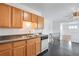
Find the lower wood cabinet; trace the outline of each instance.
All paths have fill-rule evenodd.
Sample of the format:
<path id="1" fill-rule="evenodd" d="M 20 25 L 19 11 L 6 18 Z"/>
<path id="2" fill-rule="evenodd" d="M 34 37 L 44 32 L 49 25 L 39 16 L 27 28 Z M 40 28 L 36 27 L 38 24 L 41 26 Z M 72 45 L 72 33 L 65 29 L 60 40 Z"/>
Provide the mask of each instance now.
<path id="1" fill-rule="evenodd" d="M 27 56 L 33 56 L 38 55 L 41 51 L 41 39 L 39 38 L 35 38 L 33 39 L 27 40 Z"/>
<path id="2" fill-rule="evenodd" d="M 0 51 L 0 56 L 12 56 L 12 50 L 11 49 L 7 49 L 9 50 Z"/>
<path id="3" fill-rule="evenodd" d="M 22 40 L 24 41 L 19 41 L 8 43 L 6 43 L 0 44 L 0 56 L 35 56 L 39 54 L 41 50 L 41 39 L 39 38 L 32 38 L 34 39 Z"/>
<path id="4" fill-rule="evenodd" d="M 12 44 L 10 43 L 6 43 L 4 44 L 0 44 L 0 56 L 12 56 Z"/>
<path id="5" fill-rule="evenodd" d="M 13 45 L 13 55 L 16 56 L 25 56 L 25 48 L 26 42 L 24 41 L 16 41 L 18 42 L 14 42 Z"/>
<path id="6" fill-rule="evenodd" d="M 27 52 L 27 56 L 35 56 L 36 54 L 35 43 L 35 39 L 29 39 L 31 40 L 27 40 L 27 50 L 26 48 Z"/>
<path id="7" fill-rule="evenodd" d="M 41 51 L 41 38 L 36 38 L 36 55 L 38 55 Z"/>
<path id="8" fill-rule="evenodd" d="M 18 47 L 14 48 L 13 55 L 16 56 L 25 56 L 25 46 L 20 46 L 22 47 Z"/>

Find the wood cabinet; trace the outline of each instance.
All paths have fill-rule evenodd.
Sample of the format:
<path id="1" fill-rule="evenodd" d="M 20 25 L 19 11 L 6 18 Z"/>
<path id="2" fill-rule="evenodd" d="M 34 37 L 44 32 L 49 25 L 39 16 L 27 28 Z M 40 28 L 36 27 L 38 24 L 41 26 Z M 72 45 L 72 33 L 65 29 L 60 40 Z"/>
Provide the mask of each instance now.
<path id="1" fill-rule="evenodd" d="M 37 19 L 38 21 L 37 15 L 33 14 L 32 15 L 32 27 L 33 29 L 37 29 Z"/>
<path id="2" fill-rule="evenodd" d="M 7 28 L 11 27 L 11 7 L 7 5 L 0 3 L 0 28 Z"/>
<path id="3" fill-rule="evenodd" d="M 44 27 L 44 18 L 40 16 L 38 16 L 34 14 L 32 14 L 28 12 L 26 12 L 22 10 L 8 5 L 1 3 L 0 4 L 0 28 L 22 28 L 23 26 L 23 20 L 31 22 L 31 25 L 33 29 L 38 29 L 36 28 L 41 29 L 45 28 Z M 79 16 L 79 13 L 77 13 L 78 14 Z M 75 13 L 74 15 L 76 16 Z"/>
<path id="4" fill-rule="evenodd" d="M 23 11 L 17 8 L 12 7 L 8 5 L 4 4 L 1 3 L 0 6 L 0 28 L 22 28 L 23 22 Z"/>
<path id="5" fill-rule="evenodd" d="M 27 50 L 26 48 L 27 52 L 27 56 L 35 56 L 36 54 L 35 43 L 35 39 L 31 39 L 27 40 Z"/>
<path id="6" fill-rule="evenodd" d="M 0 44 L 0 56 L 12 56 L 12 44 L 11 43 L 8 43 L 4 44 Z"/>
<path id="7" fill-rule="evenodd" d="M 33 39 L 27 40 L 27 56 L 34 56 L 39 54 L 40 52 L 41 54 L 41 39 L 39 38 L 35 38 Z"/>
<path id="8" fill-rule="evenodd" d="M 37 16 L 38 15 L 32 14 L 32 22 L 37 23 L 37 18 L 38 20 Z"/>
<path id="9" fill-rule="evenodd" d="M 28 12 L 24 12 L 24 21 L 26 21 L 31 22 L 32 20 L 32 14 Z"/>
<path id="10" fill-rule="evenodd" d="M 23 22 L 23 11 L 19 9 L 13 7 L 12 10 L 12 23 L 11 21 L 12 25 L 12 28 L 22 28 Z"/>
<path id="11" fill-rule="evenodd" d="M 37 56 L 40 52 L 41 54 L 41 38 L 36 38 L 36 54 Z"/>
<path id="12" fill-rule="evenodd" d="M 38 29 L 43 29 L 44 27 L 44 18 L 40 16 L 38 16 Z"/>
<path id="13" fill-rule="evenodd" d="M 8 49 L 9 50 L 5 50 L 0 52 L 0 56 L 12 56 L 12 50 Z"/>
<path id="14" fill-rule="evenodd" d="M 14 48 L 13 55 L 16 56 L 25 56 L 25 46 L 22 46 Z"/>
<path id="15" fill-rule="evenodd" d="M 0 56 L 35 56 L 39 54 L 40 52 L 41 54 L 41 40 L 38 36 L 38 38 L 32 38 L 27 40 L 19 41 L 8 43 L 6 43 L 0 44 Z"/>
<path id="16" fill-rule="evenodd" d="M 26 45 L 25 41 L 16 41 L 18 42 L 14 42 L 13 45 L 13 55 L 16 56 L 25 56 L 25 45 Z"/>

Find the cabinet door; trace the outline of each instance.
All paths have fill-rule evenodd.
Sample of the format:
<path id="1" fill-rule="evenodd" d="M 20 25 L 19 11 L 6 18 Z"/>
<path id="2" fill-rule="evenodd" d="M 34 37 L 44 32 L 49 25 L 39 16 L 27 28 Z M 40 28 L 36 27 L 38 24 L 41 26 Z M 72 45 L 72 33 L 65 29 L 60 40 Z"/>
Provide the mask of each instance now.
<path id="1" fill-rule="evenodd" d="M 25 48 L 26 42 L 24 41 L 15 41 L 17 42 L 13 42 L 13 55 L 16 56 L 25 56 Z"/>
<path id="2" fill-rule="evenodd" d="M 35 43 L 36 42 L 32 39 L 28 40 L 27 41 L 27 50 L 26 48 L 27 52 L 27 56 L 35 56 L 36 54 Z"/>
<path id="3" fill-rule="evenodd" d="M 14 56 L 25 56 L 25 46 L 20 46 L 22 47 L 18 47 L 14 48 L 13 53 Z"/>
<path id="4" fill-rule="evenodd" d="M 36 54 L 36 49 L 35 40 L 32 45 L 32 56 L 35 56 Z"/>
<path id="5" fill-rule="evenodd" d="M 15 8 L 12 8 L 12 27 L 15 28 L 22 28 L 23 22 L 23 11 L 19 9 Z"/>
<path id="6" fill-rule="evenodd" d="M 10 43 L 3 43 L 5 44 L 0 44 L 0 56 L 11 56 L 12 54 L 12 44 Z"/>
<path id="7" fill-rule="evenodd" d="M 9 50 L 5 50 L 0 52 L 0 56 L 12 56 L 12 50 L 8 49 Z"/>
<path id="8" fill-rule="evenodd" d="M 0 28 L 7 28 L 11 27 L 11 7 L 7 5 L 0 3 Z"/>
<path id="9" fill-rule="evenodd" d="M 39 16 L 38 17 L 38 29 L 43 29 L 44 27 L 44 18 Z"/>
<path id="10" fill-rule="evenodd" d="M 37 29 L 37 18 L 38 20 L 37 15 L 32 14 L 32 27 L 33 29 Z"/>
<path id="11" fill-rule="evenodd" d="M 40 38 L 36 38 L 36 55 L 38 55 L 41 51 L 41 39 Z"/>
<path id="12" fill-rule="evenodd" d="M 27 21 L 31 22 L 33 20 L 31 19 L 32 17 L 31 18 L 32 15 L 33 14 L 26 12 L 24 12 L 24 20 Z"/>
<path id="13" fill-rule="evenodd" d="M 37 23 L 37 18 L 38 20 L 37 16 L 38 15 L 32 14 L 32 22 Z"/>

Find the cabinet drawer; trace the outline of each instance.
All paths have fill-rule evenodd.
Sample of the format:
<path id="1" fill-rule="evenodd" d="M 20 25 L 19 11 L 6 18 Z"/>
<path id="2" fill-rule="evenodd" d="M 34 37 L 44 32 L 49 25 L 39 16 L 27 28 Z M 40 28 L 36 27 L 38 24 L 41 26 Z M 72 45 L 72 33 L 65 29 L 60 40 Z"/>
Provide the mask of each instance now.
<path id="1" fill-rule="evenodd" d="M 17 47 L 25 45 L 25 41 L 18 41 L 13 43 L 13 47 Z"/>
<path id="2" fill-rule="evenodd" d="M 0 44 L 0 51 L 7 50 L 7 49 L 11 49 L 12 48 L 12 44 L 11 43 L 7 43 L 5 44 Z"/>

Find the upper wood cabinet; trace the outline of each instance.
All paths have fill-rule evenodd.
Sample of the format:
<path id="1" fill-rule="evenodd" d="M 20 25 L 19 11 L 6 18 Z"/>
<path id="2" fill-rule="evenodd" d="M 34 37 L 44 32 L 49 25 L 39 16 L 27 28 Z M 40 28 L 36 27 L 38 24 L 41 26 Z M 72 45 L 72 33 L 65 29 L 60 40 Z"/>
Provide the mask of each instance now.
<path id="1" fill-rule="evenodd" d="M 37 15 L 33 14 L 32 15 L 32 27 L 33 29 L 37 29 L 37 22 L 38 18 Z"/>
<path id="2" fill-rule="evenodd" d="M 7 28 L 11 27 L 11 7 L 7 5 L 0 3 L 0 28 Z"/>
<path id="3" fill-rule="evenodd" d="M 12 27 L 15 28 L 22 28 L 23 22 L 23 11 L 19 9 L 13 7 L 12 10 L 12 20 L 11 24 L 12 22 Z"/>
<path id="4" fill-rule="evenodd" d="M 38 15 L 32 14 L 32 22 L 37 23 L 37 18 L 38 20 L 37 16 Z"/>
<path id="5" fill-rule="evenodd" d="M 26 12 L 22 10 L 8 5 L 0 3 L 0 28 L 22 28 L 23 26 L 23 20 L 31 22 L 32 28 L 34 29 L 38 29 L 36 28 L 40 29 L 43 29 L 44 27 L 44 18 L 36 15 L 34 14 L 32 14 L 28 12 Z M 79 13 L 78 12 L 78 14 L 79 14 Z"/>
<path id="6" fill-rule="evenodd" d="M 38 29 L 43 29 L 44 27 L 44 18 L 40 16 L 38 16 Z"/>
<path id="7" fill-rule="evenodd" d="M 32 20 L 32 14 L 28 12 L 24 12 L 24 21 L 28 21 L 31 22 Z"/>
<path id="8" fill-rule="evenodd" d="M 15 8 L 5 4 L 0 4 L 0 28 L 22 28 L 23 22 L 23 11 L 17 8 Z"/>

